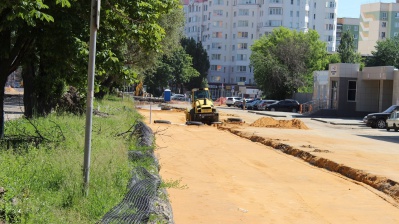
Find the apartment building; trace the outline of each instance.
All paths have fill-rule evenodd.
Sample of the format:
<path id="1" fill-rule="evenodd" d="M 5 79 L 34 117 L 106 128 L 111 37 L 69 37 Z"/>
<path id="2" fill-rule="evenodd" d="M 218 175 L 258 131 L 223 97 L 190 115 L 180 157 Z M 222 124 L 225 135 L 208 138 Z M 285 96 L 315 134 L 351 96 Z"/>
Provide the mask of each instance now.
<path id="1" fill-rule="evenodd" d="M 377 41 L 396 36 L 399 34 L 399 0 L 396 0 L 396 3 L 383 3 L 379 2 L 361 5 L 360 20 L 359 47 L 359 52 L 363 55 L 371 55 L 371 52 L 375 50 L 376 43 Z"/>
<path id="2" fill-rule="evenodd" d="M 327 51 L 336 52 L 337 0 L 182 0 L 186 17 L 185 33 L 187 37 L 194 38 L 197 42 L 201 42 L 207 51 L 211 66 L 208 75 L 208 82 L 213 95 L 224 96 L 253 93 L 257 92 L 253 73 L 253 69 L 250 65 L 251 45 L 263 35 L 268 35 L 276 28 L 283 26 L 295 30 L 305 32 L 310 29 L 318 31 L 321 40 L 327 42 Z"/>
<path id="3" fill-rule="evenodd" d="M 336 48 L 338 49 L 341 40 L 341 36 L 343 32 L 348 31 L 354 36 L 354 43 L 356 51 L 358 50 L 359 38 L 359 29 L 360 19 L 358 18 L 338 18 L 337 20 L 336 39 Z"/>

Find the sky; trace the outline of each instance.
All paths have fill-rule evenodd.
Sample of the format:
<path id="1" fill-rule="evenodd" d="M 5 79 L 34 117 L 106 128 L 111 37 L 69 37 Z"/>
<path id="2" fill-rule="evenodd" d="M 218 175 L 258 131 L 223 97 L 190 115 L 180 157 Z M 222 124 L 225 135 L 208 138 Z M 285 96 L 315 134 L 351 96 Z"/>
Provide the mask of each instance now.
<path id="1" fill-rule="evenodd" d="M 344 17 L 355 18 L 359 18 L 360 12 L 360 5 L 363 4 L 373 3 L 378 2 L 390 3 L 394 3 L 397 1 L 395 0 L 338 0 L 338 18 Z"/>

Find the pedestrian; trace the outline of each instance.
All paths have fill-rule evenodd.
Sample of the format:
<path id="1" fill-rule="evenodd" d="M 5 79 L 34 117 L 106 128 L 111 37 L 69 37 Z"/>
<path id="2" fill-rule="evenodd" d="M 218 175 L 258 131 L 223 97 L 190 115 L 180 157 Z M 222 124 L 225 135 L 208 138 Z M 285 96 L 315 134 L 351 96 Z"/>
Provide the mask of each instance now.
<path id="1" fill-rule="evenodd" d="M 246 108 L 246 101 L 247 100 L 243 99 L 243 104 L 242 102 L 243 108 L 244 111 Z"/>

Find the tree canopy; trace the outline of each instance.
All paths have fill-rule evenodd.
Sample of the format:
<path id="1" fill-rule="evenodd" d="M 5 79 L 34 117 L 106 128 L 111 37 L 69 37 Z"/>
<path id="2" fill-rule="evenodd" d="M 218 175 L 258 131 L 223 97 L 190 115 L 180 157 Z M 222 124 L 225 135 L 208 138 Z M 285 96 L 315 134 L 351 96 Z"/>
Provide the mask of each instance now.
<path id="1" fill-rule="evenodd" d="M 196 88 L 200 87 L 203 80 L 207 78 L 209 67 L 210 69 L 210 64 L 206 50 L 202 46 L 201 42 L 197 42 L 192 38 L 183 38 L 181 41 L 182 46 L 185 50 L 187 54 L 188 54 L 192 57 L 193 63 L 193 68 L 194 68 L 199 72 L 199 76 L 193 78 L 186 84 L 186 88 L 189 89 Z"/>
<path id="2" fill-rule="evenodd" d="M 377 45 L 375 47 L 376 51 L 372 51 L 372 57 L 369 58 L 366 63 L 367 66 L 393 66 L 397 68 L 399 68 L 399 37 L 397 36 L 395 37 L 386 39 L 381 41 L 377 41 Z"/>
<path id="3" fill-rule="evenodd" d="M 41 0 L 18 0 L 1 2 L 0 7 L 0 59 L 0 82 L 3 92 L 0 88 L 0 102 L 4 97 L 4 88 L 8 75 L 23 64 L 23 75 L 25 91 L 25 114 L 30 118 L 34 107 L 38 115 L 50 112 L 56 105 L 57 100 L 68 85 L 73 85 L 83 92 L 86 88 L 89 41 L 90 1 L 49 0 L 45 3 Z M 100 28 L 98 32 L 96 62 L 96 92 L 106 94 L 111 88 L 138 81 L 140 73 L 154 66 L 160 54 L 173 52 L 180 40 L 184 19 L 179 0 L 107 0 L 102 2 L 100 17 Z M 4 116 L 0 121 L 4 123 Z"/>
<path id="4" fill-rule="evenodd" d="M 337 50 L 337 53 L 338 51 L 340 57 L 341 63 L 362 63 L 362 59 L 360 54 L 356 52 L 355 44 L 354 39 L 354 35 L 349 32 L 350 31 L 345 31 L 342 35 L 341 37 L 340 44 Z"/>
<path id="5" fill-rule="evenodd" d="M 326 47 L 325 43 L 319 40 L 319 36 L 316 31 L 312 30 L 306 33 L 293 31 L 286 28 L 279 28 L 274 30 L 269 36 L 263 36 L 252 45 L 251 65 L 254 69 L 254 77 L 257 84 L 268 98 L 283 99 L 292 95 L 292 93 L 300 91 L 307 91 L 311 89 L 313 85 L 313 71 L 325 69 L 324 68 L 328 62 Z"/>
<path id="6" fill-rule="evenodd" d="M 189 54 L 188 55 L 182 47 L 180 47 L 174 51 L 171 55 L 164 55 L 162 59 L 158 61 L 155 72 L 152 72 L 146 75 L 145 83 L 150 87 L 150 91 L 152 94 L 159 95 L 161 94 L 160 90 L 164 87 L 168 86 L 173 91 L 182 93 L 185 85 L 184 84 L 188 83 L 191 79 L 200 76 L 199 72 L 193 67 L 192 58 Z"/>

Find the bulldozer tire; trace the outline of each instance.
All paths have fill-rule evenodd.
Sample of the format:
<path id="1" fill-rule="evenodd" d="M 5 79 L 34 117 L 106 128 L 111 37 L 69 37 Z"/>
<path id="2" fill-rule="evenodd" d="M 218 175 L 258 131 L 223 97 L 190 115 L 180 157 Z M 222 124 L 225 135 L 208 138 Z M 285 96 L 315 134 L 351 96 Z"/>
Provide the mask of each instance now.
<path id="1" fill-rule="evenodd" d="M 196 126 L 205 125 L 201 122 L 197 121 L 188 121 L 187 120 L 186 125 L 198 125 Z"/>
<path id="2" fill-rule="evenodd" d="M 171 124 L 171 122 L 167 120 L 154 120 L 154 123 L 160 123 Z"/>

